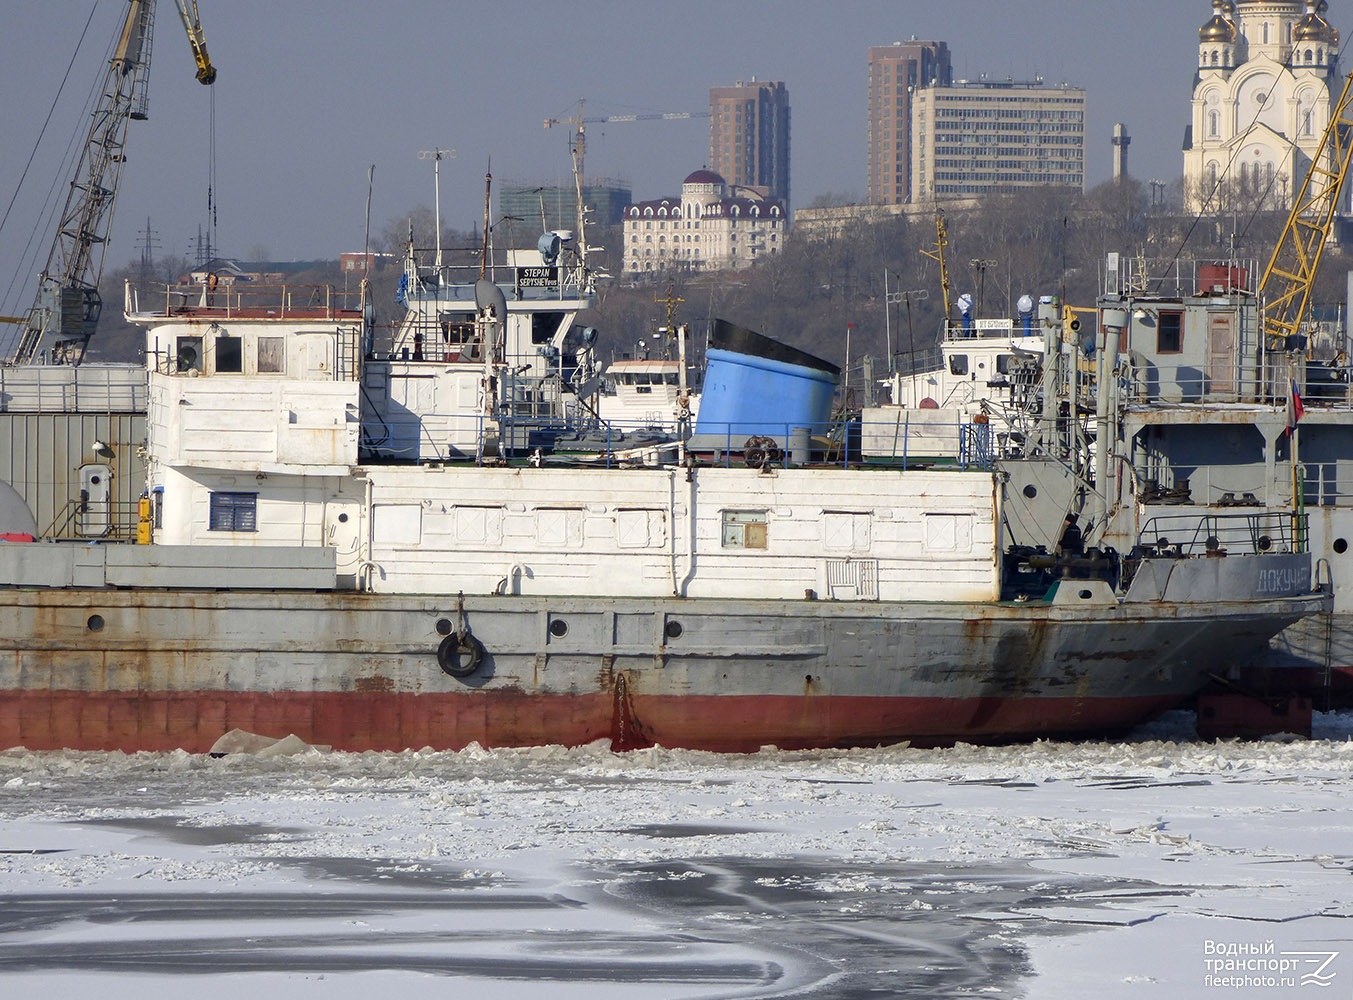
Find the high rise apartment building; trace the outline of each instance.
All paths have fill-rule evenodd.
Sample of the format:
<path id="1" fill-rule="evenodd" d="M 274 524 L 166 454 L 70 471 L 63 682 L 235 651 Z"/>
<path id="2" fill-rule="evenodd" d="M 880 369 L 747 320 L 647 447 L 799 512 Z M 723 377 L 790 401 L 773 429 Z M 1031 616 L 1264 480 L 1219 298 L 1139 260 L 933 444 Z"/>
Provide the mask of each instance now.
<path id="1" fill-rule="evenodd" d="M 1064 85 L 1048 87 L 1038 81 L 1031 83 L 961 83 L 917 89 L 913 97 L 911 129 L 911 181 L 909 195 L 911 202 L 923 202 L 1033 186 L 1065 186 L 1085 190 L 1085 90 Z"/>
<path id="2" fill-rule="evenodd" d="M 732 193 L 743 187 L 761 197 L 777 199 L 788 205 L 790 186 L 790 113 L 787 89 L 783 82 L 759 82 L 754 79 L 749 83 L 738 82 L 735 86 L 712 88 L 709 93 L 710 117 L 710 140 L 709 169 L 722 177 Z"/>
<path id="3" fill-rule="evenodd" d="M 947 43 L 914 40 L 868 49 L 868 121 L 867 192 L 869 203 L 879 205 L 906 203 L 911 198 L 911 129 L 913 96 L 924 87 L 949 85 L 953 79 Z"/>

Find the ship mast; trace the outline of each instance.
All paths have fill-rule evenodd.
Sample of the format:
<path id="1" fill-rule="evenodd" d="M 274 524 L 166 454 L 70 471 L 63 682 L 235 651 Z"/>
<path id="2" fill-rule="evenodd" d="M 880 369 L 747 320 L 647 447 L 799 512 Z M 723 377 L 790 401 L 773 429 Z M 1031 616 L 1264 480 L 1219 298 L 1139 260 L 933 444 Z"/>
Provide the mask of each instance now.
<path id="1" fill-rule="evenodd" d="M 939 266 L 944 309 L 944 319 L 946 330 L 949 322 L 951 305 L 951 285 L 945 257 L 945 250 L 948 245 L 946 222 L 942 211 L 937 209 L 936 216 L 936 226 L 937 238 L 933 250 L 922 249 L 920 252 L 925 256 L 938 262 Z"/>

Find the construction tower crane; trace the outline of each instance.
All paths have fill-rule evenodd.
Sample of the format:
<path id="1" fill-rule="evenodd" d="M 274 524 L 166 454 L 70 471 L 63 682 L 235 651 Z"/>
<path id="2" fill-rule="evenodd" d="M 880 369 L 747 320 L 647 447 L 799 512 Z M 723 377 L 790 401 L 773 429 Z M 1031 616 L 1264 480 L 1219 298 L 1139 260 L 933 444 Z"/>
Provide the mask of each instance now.
<path id="1" fill-rule="evenodd" d="M 1332 109 L 1329 123 L 1301 186 L 1294 199 L 1285 227 L 1261 280 L 1259 291 L 1261 305 L 1260 326 L 1265 346 L 1271 351 L 1282 351 L 1295 342 L 1290 338 L 1299 333 L 1308 316 L 1313 289 L 1322 255 L 1332 233 L 1334 222 L 1353 156 L 1353 72 L 1345 81 L 1342 94 Z"/>
<path id="2" fill-rule="evenodd" d="M 577 201 L 577 217 L 581 228 L 579 250 L 585 255 L 587 251 L 585 238 L 583 194 L 584 180 L 585 130 L 587 124 L 596 124 L 630 122 L 649 120 L 684 120 L 707 117 L 710 112 L 686 112 L 630 114 L 594 117 L 584 116 L 585 101 L 579 99 L 577 115 L 565 118 L 546 118 L 543 126 L 548 129 L 556 125 L 572 125 L 575 129 L 570 144 Z"/>
<path id="3" fill-rule="evenodd" d="M 128 10 L 124 19 L 50 253 L 11 364 L 25 364 L 40 360 L 52 363 L 78 363 L 97 326 L 102 304 L 98 289 L 125 153 L 127 123 L 147 118 L 147 81 L 151 56 L 155 0 L 128 0 Z M 208 86 L 216 80 L 216 70 L 208 57 L 195 0 L 174 0 L 191 46 L 199 81 Z"/>
<path id="4" fill-rule="evenodd" d="M 575 163 L 575 171 L 578 176 L 582 176 L 582 165 L 585 146 L 585 125 L 590 124 L 632 122 L 648 120 L 684 120 L 708 117 L 709 112 L 686 112 L 630 114 L 593 117 L 584 116 L 585 101 L 579 99 L 577 115 L 566 118 L 545 118 L 544 127 L 548 129 L 556 125 L 573 125 L 576 130 L 570 144 L 570 150 Z"/>

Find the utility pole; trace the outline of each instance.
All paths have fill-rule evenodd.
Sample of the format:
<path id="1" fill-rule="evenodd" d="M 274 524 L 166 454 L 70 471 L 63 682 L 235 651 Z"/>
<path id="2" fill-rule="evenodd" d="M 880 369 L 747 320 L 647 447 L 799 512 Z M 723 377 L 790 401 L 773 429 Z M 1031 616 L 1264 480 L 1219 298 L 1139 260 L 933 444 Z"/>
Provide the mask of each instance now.
<path id="1" fill-rule="evenodd" d="M 149 280 L 152 276 L 154 268 L 154 254 L 159 245 L 156 234 L 151 227 L 151 222 L 148 215 L 145 229 L 141 232 L 140 259 L 140 280 L 144 282 Z"/>

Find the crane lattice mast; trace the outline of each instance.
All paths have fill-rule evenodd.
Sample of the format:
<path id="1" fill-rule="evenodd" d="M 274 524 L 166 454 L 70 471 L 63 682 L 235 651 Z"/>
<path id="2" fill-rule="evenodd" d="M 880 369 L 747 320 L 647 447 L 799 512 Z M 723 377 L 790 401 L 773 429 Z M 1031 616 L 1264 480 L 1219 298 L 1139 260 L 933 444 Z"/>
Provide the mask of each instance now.
<path id="1" fill-rule="evenodd" d="M 156 0 L 128 0 L 129 5 L 60 219 L 55 238 L 12 363 L 19 365 L 41 360 L 57 363 L 78 363 L 96 329 L 102 304 L 98 289 L 125 155 L 128 122 L 147 118 L 147 90 Z M 210 85 L 217 73 L 208 58 L 194 0 L 175 0 L 193 51 L 199 81 Z"/>
<path id="2" fill-rule="evenodd" d="M 1260 283 L 1261 331 L 1267 349 L 1282 351 L 1295 341 L 1289 339 L 1300 332 L 1309 311 L 1314 284 L 1322 255 L 1330 237 L 1353 154 L 1353 73 L 1345 81 L 1342 94 L 1332 109 L 1330 120 L 1310 167 L 1293 202 L 1289 217 Z"/>

